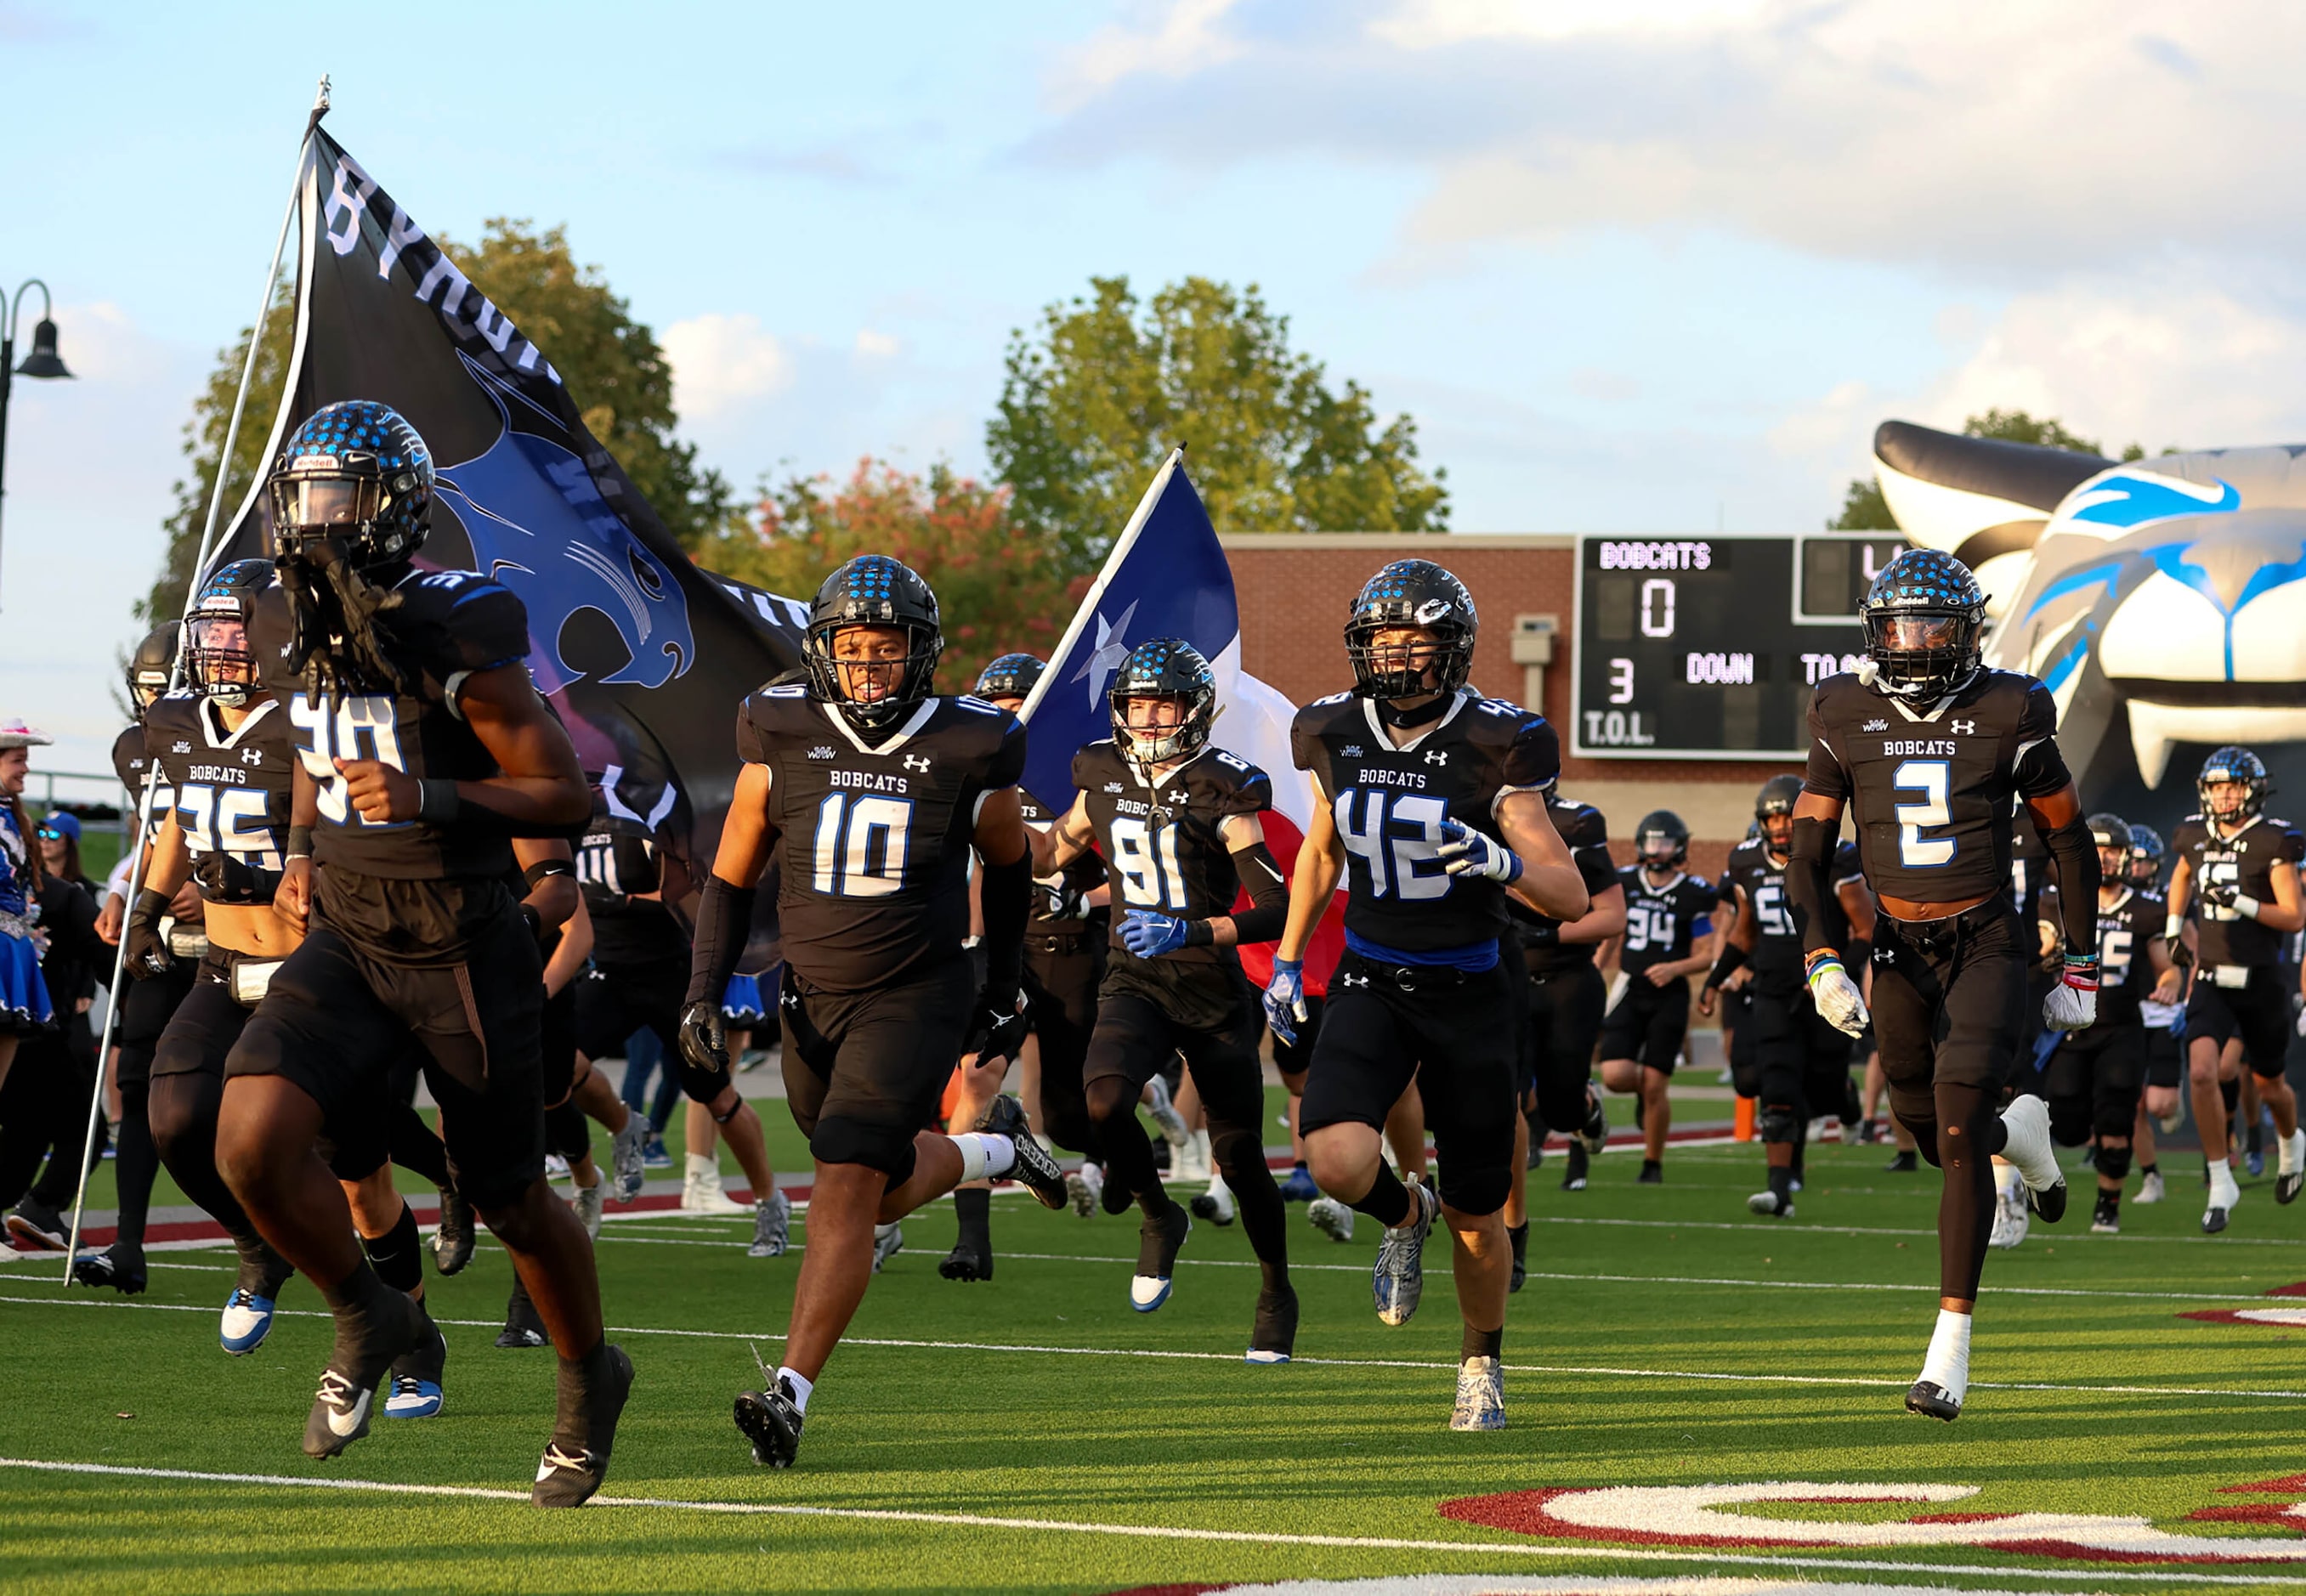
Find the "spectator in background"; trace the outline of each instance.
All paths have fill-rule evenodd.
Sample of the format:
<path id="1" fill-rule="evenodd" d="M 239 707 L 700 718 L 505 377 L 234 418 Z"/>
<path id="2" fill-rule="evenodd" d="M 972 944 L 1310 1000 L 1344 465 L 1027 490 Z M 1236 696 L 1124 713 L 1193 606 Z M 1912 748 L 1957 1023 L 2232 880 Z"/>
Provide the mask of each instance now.
<path id="1" fill-rule="evenodd" d="M 15 717 L 0 722 L 0 1085 L 4 1085 L 21 1037 L 37 1031 L 51 1020 L 51 1000 L 39 969 L 40 949 L 35 941 L 42 871 L 21 798 L 29 774 L 29 747 L 48 745 L 53 739 Z"/>

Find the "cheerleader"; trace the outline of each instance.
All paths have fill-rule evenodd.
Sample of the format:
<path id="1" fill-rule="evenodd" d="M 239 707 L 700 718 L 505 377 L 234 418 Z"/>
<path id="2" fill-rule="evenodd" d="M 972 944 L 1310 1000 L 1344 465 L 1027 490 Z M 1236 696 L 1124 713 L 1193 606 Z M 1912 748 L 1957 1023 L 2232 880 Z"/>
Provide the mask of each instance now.
<path id="1" fill-rule="evenodd" d="M 48 745 L 53 739 L 17 718 L 0 721 L 0 1080 L 4 1082 L 21 1037 L 42 1029 L 51 1021 L 52 1003 L 39 967 L 42 948 L 37 927 L 41 871 L 39 852 L 30 842 L 32 829 L 26 817 L 21 797 L 29 774 L 29 746 Z"/>

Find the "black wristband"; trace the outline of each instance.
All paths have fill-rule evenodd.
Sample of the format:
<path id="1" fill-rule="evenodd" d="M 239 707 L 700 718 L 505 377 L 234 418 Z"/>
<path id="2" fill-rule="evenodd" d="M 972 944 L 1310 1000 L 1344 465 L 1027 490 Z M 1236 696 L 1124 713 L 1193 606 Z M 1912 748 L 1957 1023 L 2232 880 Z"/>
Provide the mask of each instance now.
<path id="1" fill-rule="evenodd" d="M 1747 962 L 1747 952 L 1733 943 L 1725 945 L 1707 977 L 1705 986 L 1709 988 L 1717 988 L 1722 986 L 1726 979 Z"/>
<path id="2" fill-rule="evenodd" d="M 524 884 L 533 891 L 542 881 L 555 875 L 574 876 L 575 873 L 572 863 L 568 860 L 548 858 L 532 865 L 524 871 L 523 879 Z"/>
<path id="3" fill-rule="evenodd" d="M 541 914 L 533 905 L 524 902 L 517 905 L 518 911 L 527 925 L 532 935 L 541 940 L 544 930 Z"/>
<path id="4" fill-rule="evenodd" d="M 1186 922 L 1184 946 L 1190 947 L 1210 946 L 1214 942 L 1214 934 L 1211 923 L 1206 919 L 1198 919 Z"/>
<path id="5" fill-rule="evenodd" d="M 139 890 L 127 912 L 130 919 L 156 920 L 167 912 L 173 900 L 170 895 L 148 887 Z"/>
<path id="6" fill-rule="evenodd" d="M 292 824 L 288 828 L 285 858 L 309 858 L 312 853 L 313 828 L 308 825 Z"/>
<path id="7" fill-rule="evenodd" d="M 417 818 L 425 823 L 440 825 L 453 824 L 458 818 L 463 804 L 455 781 L 440 779 L 419 779 L 420 798 Z"/>

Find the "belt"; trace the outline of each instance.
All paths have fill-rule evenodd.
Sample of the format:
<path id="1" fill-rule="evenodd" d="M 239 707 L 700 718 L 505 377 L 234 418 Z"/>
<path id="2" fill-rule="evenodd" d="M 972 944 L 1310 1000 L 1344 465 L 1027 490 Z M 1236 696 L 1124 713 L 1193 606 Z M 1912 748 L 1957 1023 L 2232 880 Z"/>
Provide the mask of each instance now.
<path id="1" fill-rule="evenodd" d="M 1075 952 L 1092 946 L 1095 940 L 1086 928 L 1077 933 L 1028 932 L 1023 940 L 1023 945 L 1027 952 L 1048 954 Z"/>
<path id="2" fill-rule="evenodd" d="M 1999 896 L 1988 898 L 1956 914 L 1927 921 L 1915 922 L 1900 920 L 1886 914 L 1878 917 L 1876 937 L 1883 935 L 1879 927 L 1888 927 L 1891 937 L 1917 950 L 1929 951 L 1958 946 L 1967 935 L 1995 923 L 2012 911 Z"/>
<path id="3" fill-rule="evenodd" d="M 1474 973 L 1444 966 L 1379 965 L 1357 960 L 1358 969 L 1341 969 L 1335 983 L 1345 989 L 1368 986 L 1379 979 L 1405 993 L 1461 987 L 1473 978 Z"/>

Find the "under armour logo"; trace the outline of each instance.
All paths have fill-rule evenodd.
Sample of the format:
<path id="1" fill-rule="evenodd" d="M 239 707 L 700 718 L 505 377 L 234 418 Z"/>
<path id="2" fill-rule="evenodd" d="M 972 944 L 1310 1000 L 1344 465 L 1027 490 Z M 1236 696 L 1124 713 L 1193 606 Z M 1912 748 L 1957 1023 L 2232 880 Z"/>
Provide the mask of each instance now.
<path id="1" fill-rule="evenodd" d="M 250 747 L 241 750 L 241 757 L 243 763 L 252 765 L 261 765 L 263 756 L 260 748 Z"/>
<path id="2" fill-rule="evenodd" d="M 1951 722 L 1951 729 L 1956 735 L 1969 735 L 1975 734 L 1977 729 L 1976 721 L 1956 720 Z"/>
<path id="3" fill-rule="evenodd" d="M 1138 602 L 1132 601 L 1121 613 L 1117 621 L 1109 624 L 1101 611 L 1097 617 L 1097 634 L 1095 647 L 1072 680 L 1089 680 L 1089 704 L 1093 709 L 1105 704 L 1106 685 L 1110 678 L 1130 656 L 1123 636 L 1133 617 Z"/>
<path id="4" fill-rule="evenodd" d="M 930 768 L 931 760 L 927 755 L 906 755 L 902 761 L 903 767 L 909 770 L 925 772 Z"/>
<path id="5" fill-rule="evenodd" d="M 1341 984 L 1347 987 L 1367 987 L 1371 984 L 1368 977 L 1353 974 L 1345 974 L 1340 977 Z"/>
<path id="6" fill-rule="evenodd" d="M 1431 750 L 1422 755 L 1424 762 L 1430 764 L 1445 765 L 1448 758 L 1447 750 Z"/>

